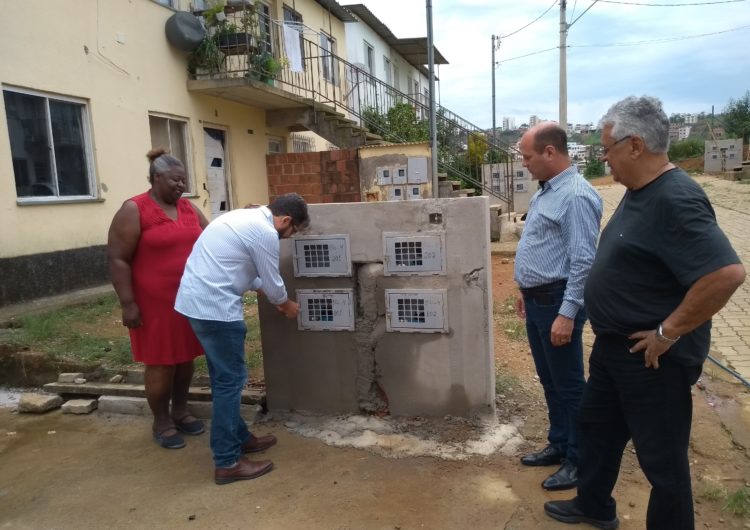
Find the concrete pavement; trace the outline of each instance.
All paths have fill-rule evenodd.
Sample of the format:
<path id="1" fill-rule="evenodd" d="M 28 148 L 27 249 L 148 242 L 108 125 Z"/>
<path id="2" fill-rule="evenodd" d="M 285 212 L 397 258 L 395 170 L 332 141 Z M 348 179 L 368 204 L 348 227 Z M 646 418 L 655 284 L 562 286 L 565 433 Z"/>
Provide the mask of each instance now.
<path id="1" fill-rule="evenodd" d="M 729 302 L 713 319 L 713 327 L 712 336 L 714 353 L 726 364 L 746 379 L 750 379 L 750 280 L 739 288 Z M 706 192 L 715 210 L 719 224 L 728 237 L 743 263 L 749 269 L 750 259 L 750 181 L 730 181 L 701 175 L 695 179 Z M 602 226 L 606 224 L 623 195 L 626 188 L 617 184 L 597 188 L 604 202 L 604 210 Z"/>

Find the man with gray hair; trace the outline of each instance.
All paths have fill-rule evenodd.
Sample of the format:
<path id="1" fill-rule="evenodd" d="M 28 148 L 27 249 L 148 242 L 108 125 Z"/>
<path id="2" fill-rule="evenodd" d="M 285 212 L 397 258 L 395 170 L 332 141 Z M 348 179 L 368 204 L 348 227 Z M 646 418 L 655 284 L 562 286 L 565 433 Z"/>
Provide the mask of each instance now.
<path id="1" fill-rule="evenodd" d="M 717 224 L 714 212 L 700 185 L 668 160 L 669 121 L 658 98 L 629 97 L 613 105 L 602 119 L 602 157 L 611 167 L 613 178 L 628 189 L 602 234 L 585 287 L 584 304 L 596 337 L 589 361 L 589 375 L 580 408 L 579 464 L 577 496 L 570 500 L 546 502 L 544 508 L 548 516 L 566 523 L 587 523 L 597 528 L 612 529 L 619 527 L 615 501 L 611 495 L 618 476 L 622 455 L 627 442 L 632 439 L 641 466 L 652 487 L 647 513 L 647 529 L 694 529 L 694 520 L 688 452 L 692 414 L 691 387 L 698 379 L 709 350 L 711 317 L 718 312 L 745 278 L 745 271 L 730 243 Z"/>

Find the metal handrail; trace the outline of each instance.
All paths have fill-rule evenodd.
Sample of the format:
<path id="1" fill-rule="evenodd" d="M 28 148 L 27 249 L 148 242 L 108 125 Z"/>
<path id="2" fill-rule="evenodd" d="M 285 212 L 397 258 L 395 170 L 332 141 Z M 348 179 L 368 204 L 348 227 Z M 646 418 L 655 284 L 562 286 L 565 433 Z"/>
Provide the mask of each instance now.
<path id="1" fill-rule="evenodd" d="M 281 53 L 283 46 L 283 25 L 275 21 L 266 21 L 260 25 L 270 31 L 270 35 L 246 38 L 246 49 L 232 48 L 223 60 L 218 72 L 211 72 L 211 79 L 247 77 L 265 82 L 308 101 L 311 106 L 325 105 L 364 128 L 391 141 L 402 143 L 408 140 L 387 129 L 373 116 L 382 116 L 397 104 L 406 104 L 412 107 L 418 120 L 429 120 L 429 108 L 426 94 L 406 93 L 370 74 L 363 65 L 355 65 L 300 34 L 301 71 L 292 71 L 287 56 Z M 500 199 L 512 209 L 513 172 L 512 167 L 516 149 L 487 137 L 482 129 L 440 105 L 436 115 L 438 135 L 438 165 L 440 170 Z M 480 151 L 493 154 L 497 164 L 506 166 L 503 191 L 483 184 L 482 164 L 465 163 L 468 159 L 470 138 Z M 270 71 L 265 60 L 272 57 L 277 63 L 287 64 L 278 72 Z"/>

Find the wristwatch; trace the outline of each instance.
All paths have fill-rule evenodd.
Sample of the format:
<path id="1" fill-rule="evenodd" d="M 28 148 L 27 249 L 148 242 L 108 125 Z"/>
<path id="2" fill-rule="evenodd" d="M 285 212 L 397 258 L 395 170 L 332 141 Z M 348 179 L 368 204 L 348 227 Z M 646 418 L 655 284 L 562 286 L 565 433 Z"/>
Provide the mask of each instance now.
<path id="1" fill-rule="evenodd" d="M 660 323 L 657 328 L 655 334 L 657 341 L 664 343 L 673 344 L 677 342 L 680 338 L 680 336 L 673 338 L 668 337 L 663 334 L 663 323 Z"/>

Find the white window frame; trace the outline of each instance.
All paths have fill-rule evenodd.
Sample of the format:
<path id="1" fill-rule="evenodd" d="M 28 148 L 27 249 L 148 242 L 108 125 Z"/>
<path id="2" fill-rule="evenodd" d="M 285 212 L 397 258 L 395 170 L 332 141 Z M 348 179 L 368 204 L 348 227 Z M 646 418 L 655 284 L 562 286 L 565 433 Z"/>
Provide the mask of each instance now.
<path id="1" fill-rule="evenodd" d="M 270 136 L 270 134 L 267 138 L 267 154 L 281 154 L 285 152 L 285 143 L 282 137 L 276 136 Z M 271 145 L 274 144 L 278 144 L 278 150 L 272 150 Z"/>
<path id="2" fill-rule="evenodd" d="M 185 160 L 181 160 L 185 168 L 186 176 L 186 189 L 182 196 L 187 197 L 194 197 L 198 195 L 195 180 L 192 161 L 193 159 L 193 154 L 190 130 L 190 120 L 184 117 L 153 111 L 148 111 L 149 125 L 149 137 L 151 132 L 151 127 L 150 122 L 151 118 L 163 119 L 182 123 L 184 132 L 183 137 Z M 154 145 L 153 138 L 150 139 L 152 148 L 164 147 L 168 148 L 173 156 L 171 131 L 170 127 L 166 127 L 170 145 L 168 146 Z"/>
<path id="3" fill-rule="evenodd" d="M 385 81 L 387 85 L 392 86 L 393 82 L 392 62 L 388 57 L 384 55 L 383 58 L 383 63 L 385 74 Z"/>
<path id="4" fill-rule="evenodd" d="M 370 83 L 374 83 L 374 79 L 372 79 L 376 76 L 375 65 L 375 50 L 373 46 L 365 40 L 363 40 L 364 46 L 364 63 L 367 65 L 368 73 L 373 77 L 369 78 Z"/>
<path id="5" fill-rule="evenodd" d="M 86 166 L 87 178 L 90 194 L 84 195 L 60 196 L 57 189 L 57 195 L 46 196 L 16 197 L 17 204 L 29 204 L 91 201 L 99 199 L 99 193 L 95 171 L 95 165 L 93 155 L 93 145 L 88 100 L 6 85 L 2 85 L 2 92 L 13 92 L 43 98 L 45 102 L 47 133 L 50 144 L 51 158 L 51 168 L 54 174 L 54 178 L 58 180 L 56 161 L 54 151 L 54 141 L 50 116 L 49 105 L 49 99 L 80 105 L 81 111 L 81 120 L 84 148 L 84 158 Z M 9 123 L 6 116 L 6 129 L 10 135 Z M 18 193 L 14 182 L 14 190 Z"/>
<path id="6" fill-rule="evenodd" d="M 336 56 L 336 42 L 334 38 L 323 31 L 319 32 L 319 44 L 323 53 L 321 59 L 323 68 L 322 71 L 322 75 L 325 80 L 332 84 L 338 84 L 338 79 L 335 56 Z"/>

